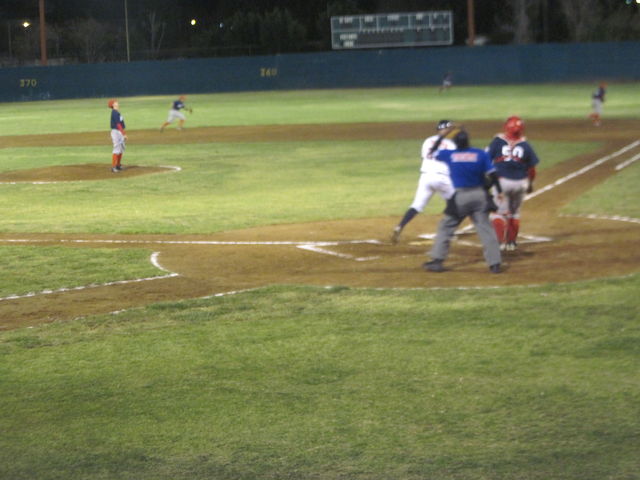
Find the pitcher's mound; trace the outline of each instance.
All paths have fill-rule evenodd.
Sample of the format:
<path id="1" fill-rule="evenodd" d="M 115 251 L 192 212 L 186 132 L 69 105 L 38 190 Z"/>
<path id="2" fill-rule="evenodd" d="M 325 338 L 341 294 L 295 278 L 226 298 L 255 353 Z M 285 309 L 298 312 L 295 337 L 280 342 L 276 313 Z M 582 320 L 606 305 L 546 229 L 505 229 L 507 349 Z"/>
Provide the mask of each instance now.
<path id="1" fill-rule="evenodd" d="M 19 170 L 0 173 L 0 183 L 40 183 L 112 179 L 142 175 L 170 172 L 180 170 L 176 167 L 140 166 L 132 165 L 123 165 L 121 172 L 113 173 L 111 170 L 111 166 L 106 164 L 90 164 L 57 166 L 26 170 Z"/>

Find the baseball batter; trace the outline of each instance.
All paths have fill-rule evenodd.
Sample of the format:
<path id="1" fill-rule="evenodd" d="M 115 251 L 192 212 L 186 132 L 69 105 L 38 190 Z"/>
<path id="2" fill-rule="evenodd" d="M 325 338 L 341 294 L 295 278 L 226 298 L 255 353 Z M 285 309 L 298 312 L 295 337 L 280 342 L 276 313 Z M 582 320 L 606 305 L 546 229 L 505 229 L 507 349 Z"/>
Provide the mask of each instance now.
<path id="1" fill-rule="evenodd" d="M 112 165 L 111 172 L 116 173 L 122 171 L 121 161 L 125 148 L 125 144 L 127 137 L 125 129 L 126 128 L 124 118 L 119 111 L 119 103 L 117 99 L 108 100 L 108 107 L 112 110 L 110 119 L 111 137 L 113 146 L 112 155 Z"/>
<path id="2" fill-rule="evenodd" d="M 163 129 L 178 119 L 178 124 L 177 129 L 181 131 L 187 118 L 181 110 L 192 112 L 192 109 L 185 105 L 186 96 L 182 95 L 178 99 L 173 102 L 170 110 L 169 111 L 167 120 L 161 125 L 160 130 L 161 132 L 165 130 Z"/>
<path id="3" fill-rule="evenodd" d="M 501 273 L 501 255 L 498 243 L 490 221 L 488 212 L 490 207 L 485 187 L 488 177 L 496 187 L 499 193 L 501 188 L 489 155 L 482 149 L 474 148 L 470 146 L 468 134 L 465 130 L 460 130 L 453 139 L 457 146 L 456 150 L 442 150 L 435 155 L 437 159 L 449 165 L 451 179 L 456 193 L 448 200 L 444 216 L 439 225 L 434 244 L 430 252 L 431 260 L 422 265 L 424 269 L 434 272 L 441 272 L 445 271 L 443 264 L 448 255 L 451 240 L 457 228 L 466 217 L 470 217 L 482 242 L 484 257 L 491 273 Z"/>
<path id="4" fill-rule="evenodd" d="M 436 160 L 434 156 L 438 151 L 447 149 L 452 150 L 456 148 L 455 143 L 445 137 L 450 133 L 453 127 L 453 122 L 446 120 L 440 120 L 436 126 L 437 134 L 429 137 L 423 142 L 421 153 L 422 161 L 418 186 L 412 203 L 397 226 L 392 230 L 391 243 L 396 244 L 404 227 L 419 213 L 423 210 L 436 191 L 446 202 L 455 192 L 449 174 L 449 168 L 447 164 Z"/>
<path id="5" fill-rule="evenodd" d="M 494 164 L 503 194 L 500 199 L 495 194 L 494 199 L 498 210 L 490 215 L 501 250 L 515 250 L 517 246 L 517 238 L 520 226 L 521 207 L 526 193 L 531 193 L 533 189 L 533 184 L 536 174 L 536 166 L 539 160 L 534 150 L 524 135 L 525 124 L 519 116 L 512 116 L 507 119 L 503 128 L 503 132 L 495 136 L 486 149 Z"/>

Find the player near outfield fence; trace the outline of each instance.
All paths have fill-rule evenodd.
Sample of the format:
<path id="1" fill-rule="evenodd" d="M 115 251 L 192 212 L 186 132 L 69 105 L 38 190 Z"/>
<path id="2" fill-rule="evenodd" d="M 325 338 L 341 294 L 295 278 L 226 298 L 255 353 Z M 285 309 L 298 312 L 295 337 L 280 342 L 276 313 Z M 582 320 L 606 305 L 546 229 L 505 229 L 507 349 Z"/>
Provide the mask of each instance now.
<path id="1" fill-rule="evenodd" d="M 539 160 L 534 150 L 524 135 L 525 124 L 519 116 L 511 116 L 506 121 L 503 128 L 503 132 L 494 137 L 487 149 L 495 167 L 503 195 L 494 195 L 494 201 L 498 208 L 490 215 L 500 246 L 500 250 L 516 250 L 520 225 L 521 207 L 526 193 L 531 193 L 533 189 L 533 184 L 536 174 L 536 166 Z"/>
<path id="2" fill-rule="evenodd" d="M 113 146 L 112 155 L 112 166 L 111 171 L 115 173 L 122 171 L 121 161 L 125 149 L 125 144 L 127 137 L 125 129 L 126 128 L 123 115 L 119 111 L 119 103 L 117 99 L 112 99 L 108 101 L 108 106 L 111 110 L 110 124 L 111 132 L 111 137 Z"/>
<path id="3" fill-rule="evenodd" d="M 445 137 L 451 132 L 454 125 L 450 120 L 440 120 L 436 126 L 437 134 L 429 137 L 423 142 L 421 153 L 422 161 L 418 186 L 412 203 L 397 226 L 393 230 L 390 241 L 394 244 L 398 243 L 400 235 L 403 229 L 418 213 L 422 212 L 432 196 L 436 192 L 446 201 L 453 195 L 454 189 L 449 174 L 449 168 L 446 163 L 438 161 L 433 157 L 438 151 L 446 149 L 452 150 L 456 148 L 455 143 Z"/>

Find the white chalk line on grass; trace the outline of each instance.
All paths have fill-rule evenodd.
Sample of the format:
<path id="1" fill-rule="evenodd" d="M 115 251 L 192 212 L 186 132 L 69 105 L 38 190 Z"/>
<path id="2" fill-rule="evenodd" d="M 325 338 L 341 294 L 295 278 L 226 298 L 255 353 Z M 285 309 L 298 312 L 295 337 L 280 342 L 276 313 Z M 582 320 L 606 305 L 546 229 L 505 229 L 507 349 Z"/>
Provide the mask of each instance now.
<path id="1" fill-rule="evenodd" d="M 57 289 L 48 289 L 38 292 L 31 292 L 19 295 L 11 295 L 4 297 L 0 297 L 0 301 L 4 301 L 36 297 L 36 296 L 78 291 L 111 286 L 131 284 L 154 280 L 158 280 L 177 277 L 181 275 L 171 272 L 159 264 L 158 259 L 159 252 L 154 252 L 151 256 L 150 261 L 155 267 L 167 273 L 167 275 L 133 279 L 116 281 L 99 284 L 91 284 L 82 286 L 70 287 L 65 287 Z"/>
<path id="2" fill-rule="evenodd" d="M 640 159 L 640 154 L 638 154 L 623 162 L 615 167 L 616 171 L 623 170 L 621 169 L 625 168 Z"/>
<path id="3" fill-rule="evenodd" d="M 640 145 L 640 140 L 637 140 L 617 151 L 603 157 L 580 169 L 565 176 L 526 196 L 524 200 L 528 200 L 537 196 L 565 183 L 570 180 L 587 172 L 606 162 L 627 152 Z"/>
<path id="4" fill-rule="evenodd" d="M 534 192 L 525 196 L 524 201 L 528 200 L 559 186 L 574 178 L 583 174 L 602 164 L 627 152 L 639 146 L 640 146 L 640 140 L 636 140 L 617 151 L 605 156 L 578 170 L 558 179 L 550 184 L 549 184 Z M 615 167 L 616 170 L 620 170 L 624 168 L 639 159 L 640 159 L 640 154 L 638 154 L 633 157 L 620 164 Z M 458 234 L 465 233 L 475 227 L 472 225 L 468 225 L 456 232 Z"/>
<path id="5" fill-rule="evenodd" d="M 574 215 L 564 214 L 560 217 L 566 217 L 583 218 L 601 220 L 619 221 L 624 222 L 631 223 L 640 224 L 640 220 L 632 217 L 613 215 L 614 216 L 591 214 L 576 214 Z"/>
<path id="6" fill-rule="evenodd" d="M 304 241 L 242 241 L 238 242 L 228 241 L 201 241 L 147 240 L 123 240 L 97 239 L 93 240 L 85 239 L 59 239 L 55 240 L 37 239 L 0 239 L 0 243 L 74 243 L 141 244 L 165 244 L 210 245 L 216 246 L 231 245 L 280 246 L 278 245 L 292 246 L 311 251 L 315 251 L 357 261 L 364 261 L 380 257 L 358 257 L 346 254 L 342 254 L 321 248 L 328 246 L 336 246 L 350 244 L 380 244 L 378 240 L 325 241 L 314 242 Z M 181 276 L 177 273 L 171 272 L 162 266 L 158 260 L 160 252 L 154 252 L 151 256 L 150 261 L 157 268 L 168 273 L 167 275 L 126 280 L 72 287 L 67 287 L 56 289 L 48 289 L 38 292 L 30 292 L 26 294 L 0 297 L 0 302 L 5 301 L 66 292 L 79 291 L 95 288 L 136 283 L 153 280 L 172 278 Z M 238 292 L 229 292 L 211 295 L 215 296 L 230 295 Z"/>

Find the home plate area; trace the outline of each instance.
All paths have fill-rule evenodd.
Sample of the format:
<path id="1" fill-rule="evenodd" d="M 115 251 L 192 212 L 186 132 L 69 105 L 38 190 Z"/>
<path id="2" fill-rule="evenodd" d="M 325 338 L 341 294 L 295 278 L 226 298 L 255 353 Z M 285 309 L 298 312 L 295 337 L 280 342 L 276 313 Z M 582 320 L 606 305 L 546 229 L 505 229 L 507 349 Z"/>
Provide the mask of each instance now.
<path id="1" fill-rule="evenodd" d="M 397 245 L 392 245 L 388 242 L 373 239 L 365 240 L 326 242 L 318 242 L 296 245 L 299 249 L 358 262 L 368 262 L 393 257 L 404 257 L 408 255 L 425 255 L 425 248 L 432 246 L 436 233 L 426 233 L 417 236 L 415 240 L 408 240 Z M 452 246 L 458 245 L 471 247 L 482 248 L 482 245 L 472 227 L 467 227 L 456 232 L 452 240 Z M 530 235 L 521 232 L 518 237 L 518 245 L 550 242 L 553 239 L 549 237 Z M 421 247 L 418 251 L 415 247 Z"/>

